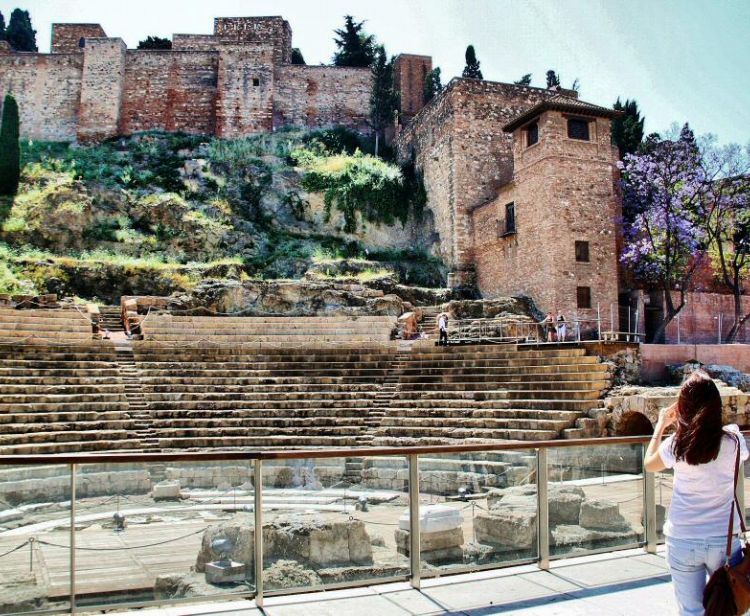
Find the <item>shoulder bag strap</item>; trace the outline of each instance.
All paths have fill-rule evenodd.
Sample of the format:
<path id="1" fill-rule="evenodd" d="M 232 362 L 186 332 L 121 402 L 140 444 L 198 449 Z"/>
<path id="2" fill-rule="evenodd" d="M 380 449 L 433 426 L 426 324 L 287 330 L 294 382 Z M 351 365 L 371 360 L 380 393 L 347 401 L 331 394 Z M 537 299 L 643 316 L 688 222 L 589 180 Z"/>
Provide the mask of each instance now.
<path id="1" fill-rule="evenodd" d="M 731 557 L 732 540 L 734 532 L 734 514 L 735 510 L 738 512 L 740 520 L 740 526 L 743 533 L 746 533 L 746 526 L 742 515 L 737 496 L 737 488 L 740 465 L 740 443 L 739 438 L 735 433 L 730 433 L 736 443 L 736 451 L 733 486 L 733 497 L 730 512 L 727 537 L 726 552 L 727 560 Z"/>

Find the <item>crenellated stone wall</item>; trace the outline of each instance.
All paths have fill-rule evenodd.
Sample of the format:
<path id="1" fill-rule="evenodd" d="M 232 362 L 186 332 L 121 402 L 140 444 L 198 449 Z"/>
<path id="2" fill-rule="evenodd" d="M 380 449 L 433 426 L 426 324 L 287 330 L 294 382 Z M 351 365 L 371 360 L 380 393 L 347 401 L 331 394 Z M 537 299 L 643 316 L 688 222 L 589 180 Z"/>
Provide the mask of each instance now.
<path id="1" fill-rule="evenodd" d="M 266 132 L 288 125 L 316 128 L 344 125 L 367 134 L 371 131 L 369 105 L 372 83 L 370 69 L 327 66 L 291 65 L 292 32 L 288 22 L 281 17 L 216 18 L 213 34 L 174 34 L 172 50 L 127 50 L 120 38 L 108 38 L 99 24 L 53 24 L 52 54 L 14 52 L 6 45 L 0 46 L 0 99 L 9 91 L 18 98 L 21 116 L 21 134 L 24 138 L 91 142 L 145 130 L 181 131 L 229 137 Z M 398 82 L 414 111 L 420 107 L 424 68 L 432 65 L 428 56 L 407 56 L 417 69 L 402 72 Z"/>

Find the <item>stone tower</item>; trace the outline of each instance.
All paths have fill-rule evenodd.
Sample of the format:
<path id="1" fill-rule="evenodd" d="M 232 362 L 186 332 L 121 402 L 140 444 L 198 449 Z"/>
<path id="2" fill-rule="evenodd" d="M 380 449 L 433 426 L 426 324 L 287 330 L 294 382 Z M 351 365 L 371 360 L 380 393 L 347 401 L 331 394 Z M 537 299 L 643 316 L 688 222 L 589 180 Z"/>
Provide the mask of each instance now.
<path id="1" fill-rule="evenodd" d="M 597 306 L 609 316 L 610 305 L 618 302 L 618 222 L 620 215 L 620 201 L 617 189 L 617 154 L 610 141 L 610 121 L 618 112 L 564 96 L 555 96 L 537 104 L 504 126 L 504 130 L 513 135 L 513 180 L 500 188 L 495 198 L 472 210 L 473 255 L 479 288 L 484 296 L 523 294 L 532 296 L 543 311 L 562 311 L 567 317 L 596 318 Z"/>

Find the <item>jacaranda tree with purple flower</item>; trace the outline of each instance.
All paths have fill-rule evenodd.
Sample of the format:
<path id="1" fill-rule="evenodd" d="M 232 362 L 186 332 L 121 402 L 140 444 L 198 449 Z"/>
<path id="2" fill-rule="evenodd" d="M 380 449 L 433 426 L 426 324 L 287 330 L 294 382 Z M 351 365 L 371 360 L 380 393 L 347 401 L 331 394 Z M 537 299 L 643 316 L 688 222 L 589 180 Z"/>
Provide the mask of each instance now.
<path id="1" fill-rule="evenodd" d="M 705 225 L 701 219 L 701 201 L 705 193 L 706 179 L 699 149 L 692 132 L 686 123 L 676 140 L 650 141 L 641 153 L 626 155 L 619 165 L 622 172 L 623 202 L 623 229 L 625 244 L 621 260 L 641 282 L 664 293 L 665 310 L 654 334 L 654 341 L 663 342 L 666 327 L 684 307 L 692 279 L 705 257 L 708 243 Z"/>

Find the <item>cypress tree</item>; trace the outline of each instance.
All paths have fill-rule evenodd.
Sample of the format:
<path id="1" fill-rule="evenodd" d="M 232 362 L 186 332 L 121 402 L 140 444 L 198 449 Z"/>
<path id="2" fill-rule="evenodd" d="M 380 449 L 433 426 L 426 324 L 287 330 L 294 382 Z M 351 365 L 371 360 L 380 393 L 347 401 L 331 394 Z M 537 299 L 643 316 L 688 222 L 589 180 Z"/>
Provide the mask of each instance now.
<path id="1" fill-rule="evenodd" d="M 375 41 L 374 36 L 366 34 L 363 30 L 364 22 L 355 22 L 351 15 L 346 15 L 344 28 L 335 30 L 336 37 L 334 41 L 338 49 L 334 55 L 333 61 L 336 66 L 361 67 L 369 67 L 375 59 Z"/>
<path id="2" fill-rule="evenodd" d="M 398 109 L 399 101 L 398 94 L 394 86 L 393 67 L 394 61 L 392 57 L 389 61 L 383 44 L 375 47 L 375 58 L 371 67 L 373 83 L 370 101 L 370 108 L 371 122 L 376 135 L 376 156 L 378 148 L 378 142 L 384 130 L 393 120 L 394 111 Z"/>
<path id="3" fill-rule="evenodd" d="M 0 40 L 6 40 L 7 37 L 6 32 L 6 26 L 4 17 L 1 11 L 0 14 Z"/>
<path id="4" fill-rule="evenodd" d="M 15 98 L 9 94 L 4 97 L 2 120 L 0 124 L 0 195 L 14 196 L 17 192 L 20 176 L 19 116 L 17 104 Z"/>
<path id="5" fill-rule="evenodd" d="M 38 50 L 36 43 L 36 31 L 32 29 L 31 19 L 28 11 L 18 9 L 14 9 L 11 15 L 9 23 L 6 29 L 6 34 L 7 40 L 12 48 L 17 51 L 26 52 L 37 52 Z"/>
<path id="6" fill-rule="evenodd" d="M 424 91 L 424 102 L 427 103 L 438 94 L 442 91 L 443 87 L 441 80 L 441 69 L 437 67 L 428 72 L 425 78 Z"/>
<path id="7" fill-rule="evenodd" d="M 531 86 L 532 74 L 526 74 L 522 76 L 520 80 L 516 81 L 514 81 L 514 84 L 518 85 L 527 86 Z"/>
<path id="8" fill-rule="evenodd" d="M 465 78 L 484 79 L 480 68 L 480 62 L 477 60 L 475 50 L 473 45 L 469 45 L 466 50 L 465 55 L 466 65 L 463 71 L 462 76 Z"/>
<path id="9" fill-rule="evenodd" d="M 291 64 L 298 65 L 306 65 L 303 55 L 299 48 L 292 48 L 291 53 Z"/>
<path id="10" fill-rule="evenodd" d="M 645 117 L 642 117 L 636 100 L 632 100 L 627 99 L 623 105 L 619 97 L 613 106 L 613 109 L 623 111 L 625 115 L 612 119 L 612 141 L 618 148 L 621 160 L 627 154 L 634 154 L 639 150 L 643 142 Z"/>
<path id="11" fill-rule="evenodd" d="M 558 74 L 553 70 L 547 70 L 546 76 L 547 88 L 551 88 L 560 85 L 560 79 Z"/>

